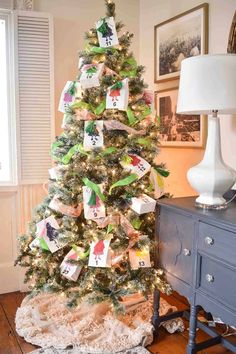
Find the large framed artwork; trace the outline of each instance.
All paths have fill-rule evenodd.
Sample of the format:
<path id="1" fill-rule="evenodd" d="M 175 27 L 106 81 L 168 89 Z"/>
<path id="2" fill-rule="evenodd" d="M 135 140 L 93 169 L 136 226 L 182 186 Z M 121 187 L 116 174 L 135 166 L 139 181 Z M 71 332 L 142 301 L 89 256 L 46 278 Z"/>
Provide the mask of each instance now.
<path id="1" fill-rule="evenodd" d="M 167 89 L 155 92 L 155 107 L 160 120 L 159 139 L 161 146 L 172 147 L 194 147 L 199 148 L 204 147 L 206 138 L 206 117 L 202 115 L 185 115 L 177 114 L 176 111 L 178 91 L 177 86 L 176 88 Z"/>
<path id="2" fill-rule="evenodd" d="M 157 83 L 175 79 L 179 77 L 181 61 L 185 58 L 193 56 L 207 53 L 208 49 L 208 4 L 205 3 L 194 8 L 157 25 L 154 28 L 154 39 L 155 61 L 154 65 L 155 69 L 155 82 Z"/>

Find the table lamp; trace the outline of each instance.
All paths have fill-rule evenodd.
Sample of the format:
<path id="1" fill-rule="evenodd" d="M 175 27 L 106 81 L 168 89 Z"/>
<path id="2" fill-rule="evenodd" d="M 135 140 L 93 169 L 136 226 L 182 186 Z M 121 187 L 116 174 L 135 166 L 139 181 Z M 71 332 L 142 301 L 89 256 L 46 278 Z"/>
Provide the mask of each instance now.
<path id="1" fill-rule="evenodd" d="M 196 201 L 196 206 L 208 209 L 223 209 L 227 206 L 226 201 L 223 196 L 234 184 L 236 180 L 236 172 L 230 167 L 225 164 L 222 158 L 220 132 L 220 124 L 218 114 L 223 115 L 232 114 L 236 114 L 236 54 L 220 54 L 216 55 L 201 55 L 184 59 L 181 64 L 180 80 L 177 107 L 177 113 L 190 115 L 201 114 L 208 114 L 208 135 L 205 153 L 202 161 L 197 165 L 189 169 L 187 176 L 189 182 L 194 189 L 200 194 Z"/>

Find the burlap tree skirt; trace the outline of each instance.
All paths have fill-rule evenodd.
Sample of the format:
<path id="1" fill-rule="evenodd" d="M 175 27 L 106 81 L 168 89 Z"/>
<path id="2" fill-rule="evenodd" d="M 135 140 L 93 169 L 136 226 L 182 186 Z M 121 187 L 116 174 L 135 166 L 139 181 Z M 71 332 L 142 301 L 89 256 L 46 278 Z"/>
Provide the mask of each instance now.
<path id="1" fill-rule="evenodd" d="M 153 338 L 153 327 L 151 324 L 151 319 L 153 310 L 152 305 L 152 300 L 147 301 L 140 295 L 131 296 L 124 299 L 124 304 L 126 308 L 126 314 L 117 316 L 112 314 L 109 303 L 103 303 L 95 305 L 89 305 L 85 302 L 76 308 L 70 309 L 66 307 L 67 297 L 56 294 L 42 294 L 32 298 L 26 297 L 17 311 L 15 320 L 17 333 L 21 336 L 28 342 L 43 348 L 51 347 L 57 349 L 65 349 L 71 346 L 78 351 L 66 351 L 69 353 L 99 353 L 108 354 L 121 352 L 139 346 L 146 346 L 152 342 Z M 183 323 L 181 319 L 166 322 L 164 327 L 171 332 L 183 330 Z M 160 314 L 162 315 L 176 310 L 176 308 L 171 306 L 165 301 L 161 299 Z M 50 353 L 55 353 L 55 351 L 51 351 Z"/>

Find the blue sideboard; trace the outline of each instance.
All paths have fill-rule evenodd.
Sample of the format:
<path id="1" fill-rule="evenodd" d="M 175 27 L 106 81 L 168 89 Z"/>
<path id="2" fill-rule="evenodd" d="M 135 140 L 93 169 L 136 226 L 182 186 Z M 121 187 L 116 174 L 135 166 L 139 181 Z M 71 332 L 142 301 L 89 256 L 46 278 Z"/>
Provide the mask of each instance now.
<path id="1" fill-rule="evenodd" d="M 182 312 L 175 315 L 183 315 L 190 318 L 189 340 L 186 353 L 190 354 L 219 343 L 236 353 L 236 347 L 212 329 L 197 321 L 197 313 L 200 307 L 218 317 L 228 325 L 236 326 L 236 203 L 232 202 L 226 210 L 216 211 L 211 211 L 195 208 L 195 197 L 163 199 L 158 201 L 157 229 L 158 245 L 158 263 L 165 271 L 167 281 L 172 285 L 173 290 L 188 298 L 190 305 L 190 314 Z M 195 338 L 198 326 L 213 337 L 205 342 L 196 344 Z M 156 326 L 168 318 L 158 316 L 158 304 L 154 310 L 153 322 Z M 159 295 L 155 293 L 155 304 L 159 299 Z"/>

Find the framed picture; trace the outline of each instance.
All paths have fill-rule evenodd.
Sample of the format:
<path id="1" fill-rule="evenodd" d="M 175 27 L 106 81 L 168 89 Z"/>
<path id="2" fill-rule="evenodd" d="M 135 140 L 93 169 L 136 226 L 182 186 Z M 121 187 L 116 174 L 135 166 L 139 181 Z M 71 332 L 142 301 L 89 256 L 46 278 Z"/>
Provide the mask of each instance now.
<path id="1" fill-rule="evenodd" d="M 178 91 L 178 87 L 155 92 L 155 107 L 157 111 L 157 114 L 160 118 L 160 132 L 159 139 L 161 146 L 172 147 L 204 147 L 205 143 L 206 119 L 203 115 L 187 115 L 177 114 L 176 111 Z"/>
<path id="2" fill-rule="evenodd" d="M 178 78 L 179 76 L 181 61 L 186 58 L 193 56 L 207 53 L 208 49 L 208 4 L 205 3 L 194 8 L 157 25 L 154 28 L 154 35 L 155 61 L 154 65 L 155 71 L 155 82 L 158 83 Z"/>

